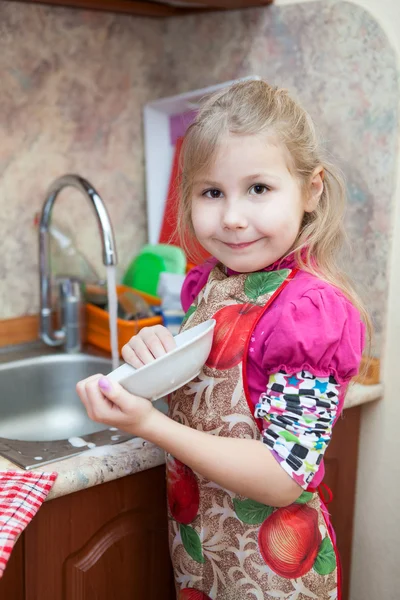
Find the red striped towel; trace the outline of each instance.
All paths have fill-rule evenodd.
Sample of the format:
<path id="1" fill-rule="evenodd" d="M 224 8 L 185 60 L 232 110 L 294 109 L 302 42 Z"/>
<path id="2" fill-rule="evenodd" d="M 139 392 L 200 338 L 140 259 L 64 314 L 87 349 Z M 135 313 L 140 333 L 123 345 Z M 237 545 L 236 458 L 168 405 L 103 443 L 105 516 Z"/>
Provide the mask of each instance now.
<path id="1" fill-rule="evenodd" d="M 0 578 L 1 578 L 12 550 L 18 537 L 35 515 L 47 496 L 57 477 L 57 472 L 44 473 L 7 470 L 0 472 Z"/>

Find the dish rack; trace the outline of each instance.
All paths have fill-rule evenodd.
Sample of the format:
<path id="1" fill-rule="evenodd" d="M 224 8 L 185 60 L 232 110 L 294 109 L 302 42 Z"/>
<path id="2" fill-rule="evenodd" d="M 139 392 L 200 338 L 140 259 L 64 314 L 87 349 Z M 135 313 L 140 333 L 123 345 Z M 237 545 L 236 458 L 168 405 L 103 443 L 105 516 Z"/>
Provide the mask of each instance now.
<path id="1" fill-rule="evenodd" d="M 109 313 L 103 309 L 91 303 L 87 303 L 85 312 L 86 320 L 86 342 L 102 349 L 111 353 Z M 143 328 L 163 323 L 162 317 L 156 315 L 153 317 L 129 321 L 117 318 L 118 343 L 118 347 L 120 355 L 123 346 L 135 335 Z M 151 306 L 160 306 L 161 302 L 159 298 L 120 284 L 117 288 L 117 296 L 125 291 L 133 291 L 138 294 Z"/>

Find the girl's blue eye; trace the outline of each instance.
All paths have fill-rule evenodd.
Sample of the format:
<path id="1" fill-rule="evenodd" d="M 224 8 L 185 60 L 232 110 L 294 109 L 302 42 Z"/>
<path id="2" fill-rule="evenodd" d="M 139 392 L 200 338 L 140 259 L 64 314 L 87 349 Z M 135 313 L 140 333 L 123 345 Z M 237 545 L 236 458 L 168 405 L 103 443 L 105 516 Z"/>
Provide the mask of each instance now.
<path id="1" fill-rule="evenodd" d="M 256 184 L 250 188 L 250 193 L 253 193 L 253 195 L 261 195 L 268 191 L 269 191 L 269 189 L 266 185 L 262 184 Z"/>
<path id="2" fill-rule="evenodd" d="M 203 195 L 209 198 L 214 199 L 218 199 L 222 197 L 222 193 L 220 190 L 216 189 L 210 189 L 203 193 Z"/>

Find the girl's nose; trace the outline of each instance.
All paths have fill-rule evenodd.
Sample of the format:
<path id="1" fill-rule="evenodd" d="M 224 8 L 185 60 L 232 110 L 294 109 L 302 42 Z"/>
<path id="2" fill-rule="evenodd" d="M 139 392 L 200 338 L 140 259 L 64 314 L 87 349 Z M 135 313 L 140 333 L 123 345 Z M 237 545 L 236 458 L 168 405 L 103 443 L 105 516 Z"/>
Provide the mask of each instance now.
<path id="1" fill-rule="evenodd" d="M 227 206 L 223 214 L 222 221 L 223 228 L 228 229 L 236 230 L 237 229 L 242 229 L 247 227 L 248 223 L 246 216 L 242 210 L 239 210 L 237 206 Z"/>

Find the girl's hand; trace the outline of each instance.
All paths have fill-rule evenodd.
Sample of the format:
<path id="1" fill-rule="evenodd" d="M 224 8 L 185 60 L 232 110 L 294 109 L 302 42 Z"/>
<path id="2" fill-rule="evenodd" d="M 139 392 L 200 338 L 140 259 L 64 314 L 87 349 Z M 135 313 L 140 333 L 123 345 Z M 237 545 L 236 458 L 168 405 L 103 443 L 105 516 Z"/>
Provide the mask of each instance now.
<path id="1" fill-rule="evenodd" d="M 149 363 L 171 351 L 176 347 L 175 341 L 170 331 L 166 327 L 159 325 L 151 327 L 146 327 L 140 330 L 138 334 L 133 337 L 122 349 L 122 355 L 125 361 L 134 367 L 139 368 L 145 364 Z"/>
<path id="2" fill-rule="evenodd" d="M 155 409 L 150 401 L 144 398 L 132 395 L 116 382 L 112 382 L 103 375 L 98 374 L 81 381 L 76 386 L 77 393 L 85 407 L 89 418 L 94 421 L 106 424 L 140 436 L 140 432 Z"/>

